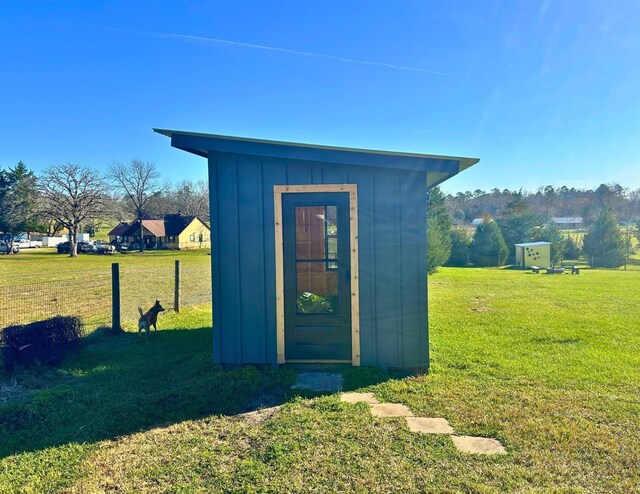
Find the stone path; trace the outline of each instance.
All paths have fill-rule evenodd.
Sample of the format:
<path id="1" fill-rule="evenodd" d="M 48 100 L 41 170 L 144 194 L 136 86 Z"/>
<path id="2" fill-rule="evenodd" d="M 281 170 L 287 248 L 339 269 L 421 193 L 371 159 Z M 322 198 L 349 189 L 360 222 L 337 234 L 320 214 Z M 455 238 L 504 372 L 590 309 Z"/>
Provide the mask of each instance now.
<path id="1" fill-rule="evenodd" d="M 458 436 L 445 418 L 415 417 L 409 408 L 403 404 L 391 403 L 380 403 L 372 393 L 347 392 L 341 394 L 341 401 L 349 403 L 356 403 L 363 402 L 369 404 L 373 417 L 404 417 L 410 430 L 415 433 L 438 434 L 450 435 L 457 449 L 462 452 L 478 454 L 506 454 L 506 450 L 498 440 L 488 438 L 469 436 Z M 337 392 L 342 390 L 343 384 L 343 376 L 337 373 L 333 374 L 320 372 L 299 373 L 296 382 L 290 389 L 305 389 L 320 392 Z M 258 422 L 270 417 L 278 407 L 274 407 L 246 414 L 247 419 Z"/>
<path id="2" fill-rule="evenodd" d="M 480 454 L 506 454 L 506 450 L 496 439 L 468 436 L 458 436 L 445 418 L 415 417 L 409 408 L 402 404 L 380 403 L 372 393 L 353 393 L 341 393 L 341 401 L 349 403 L 365 402 L 370 405 L 372 415 L 378 417 L 404 417 L 411 432 L 433 434 L 445 434 L 450 435 L 457 449 L 462 452 Z"/>

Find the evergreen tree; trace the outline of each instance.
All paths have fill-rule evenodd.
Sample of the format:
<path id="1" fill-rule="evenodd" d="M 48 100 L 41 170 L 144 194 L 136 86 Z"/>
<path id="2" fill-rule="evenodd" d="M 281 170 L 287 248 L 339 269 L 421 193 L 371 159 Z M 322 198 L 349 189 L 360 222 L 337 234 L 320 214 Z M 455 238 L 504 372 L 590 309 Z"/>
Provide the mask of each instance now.
<path id="1" fill-rule="evenodd" d="M 566 247 L 565 256 L 566 259 L 575 260 L 579 259 L 582 254 L 581 248 L 578 239 L 568 235 L 565 243 Z"/>
<path id="2" fill-rule="evenodd" d="M 583 239 L 583 249 L 585 254 L 591 262 L 593 267 L 615 268 L 624 264 L 626 259 L 627 249 L 625 239 L 620 230 L 612 210 L 605 207 L 592 225 Z"/>
<path id="3" fill-rule="evenodd" d="M 508 253 L 508 249 L 499 227 L 499 225 L 486 216 L 477 228 L 475 233 L 469 250 L 471 262 L 476 266 L 498 266 L 504 264 Z"/>
<path id="4" fill-rule="evenodd" d="M 567 240 L 561 232 L 556 223 L 552 222 L 549 222 L 540 228 L 534 231 L 533 240 L 536 241 L 545 241 L 551 243 L 551 260 L 552 264 L 558 263 L 565 258 L 567 247 Z"/>
<path id="5" fill-rule="evenodd" d="M 468 266 L 470 263 L 470 247 L 472 239 L 467 228 L 463 227 L 461 228 L 453 228 L 451 231 L 451 253 L 449 259 L 446 263 L 446 265 L 453 266 Z"/>
<path id="6" fill-rule="evenodd" d="M 36 228 L 35 214 L 37 203 L 37 197 L 36 178 L 33 172 L 28 170 L 25 164 L 20 161 L 15 167 L 6 170 L 0 169 L 0 230 L 9 236 L 9 242 L 12 246 L 16 234 Z"/>
<path id="7" fill-rule="evenodd" d="M 430 274 L 436 271 L 438 267 L 445 263 L 449 258 L 451 251 L 451 241 L 450 234 L 452 221 L 445 204 L 445 196 L 438 187 L 435 187 L 428 192 L 427 227 L 427 244 L 428 249 L 427 253 L 428 273 Z"/>
<path id="8" fill-rule="evenodd" d="M 515 249 L 514 244 L 519 243 L 528 242 L 533 239 L 534 229 L 538 222 L 537 216 L 531 211 L 523 193 L 520 191 L 513 193 L 510 201 L 506 204 L 505 208 L 500 216 L 497 220 L 498 224 L 508 249 L 509 257 L 510 261 L 515 261 Z"/>

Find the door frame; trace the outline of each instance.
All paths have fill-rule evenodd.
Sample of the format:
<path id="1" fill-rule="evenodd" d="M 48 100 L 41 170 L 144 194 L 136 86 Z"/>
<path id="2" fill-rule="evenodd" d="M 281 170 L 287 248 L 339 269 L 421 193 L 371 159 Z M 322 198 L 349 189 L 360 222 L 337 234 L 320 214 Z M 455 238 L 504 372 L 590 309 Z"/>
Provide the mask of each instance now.
<path id="1" fill-rule="evenodd" d="M 349 194 L 350 248 L 351 318 L 351 361 L 313 360 L 297 360 L 294 362 L 322 363 L 350 363 L 354 366 L 360 366 L 360 325 L 359 308 L 358 233 L 357 184 L 323 184 L 319 185 L 274 185 L 274 223 L 275 245 L 276 309 L 277 347 L 277 364 L 295 363 L 286 359 L 285 350 L 284 276 L 283 240 L 282 194 L 287 193 L 305 193 L 344 192 Z"/>

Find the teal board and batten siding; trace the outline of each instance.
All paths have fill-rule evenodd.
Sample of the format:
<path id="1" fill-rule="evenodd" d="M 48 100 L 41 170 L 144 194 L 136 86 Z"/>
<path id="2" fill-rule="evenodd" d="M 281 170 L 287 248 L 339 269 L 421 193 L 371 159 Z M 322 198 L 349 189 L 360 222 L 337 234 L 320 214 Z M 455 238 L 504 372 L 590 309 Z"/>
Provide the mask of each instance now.
<path id="1" fill-rule="evenodd" d="M 426 226 L 427 173 L 423 171 L 293 160 L 208 151 L 212 230 L 212 254 L 214 321 L 214 361 L 227 364 L 277 364 L 274 220 L 274 185 L 336 184 L 356 183 L 358 199 L 360 326 L 361 364 L 403 368 L 427 368 L 429 363 L 427 317 Z"/>

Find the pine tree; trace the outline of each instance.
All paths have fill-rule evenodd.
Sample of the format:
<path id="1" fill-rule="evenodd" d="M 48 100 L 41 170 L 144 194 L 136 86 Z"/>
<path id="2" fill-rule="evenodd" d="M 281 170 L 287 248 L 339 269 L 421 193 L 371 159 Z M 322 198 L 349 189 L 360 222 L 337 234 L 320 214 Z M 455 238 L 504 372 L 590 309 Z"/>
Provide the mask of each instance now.
<path id="1" fill-rule="evenodd" d="M 486 216 L 477 228 L 470 247 L 470 260 L 476 266 L 498 266 L 503 264 L 506 259 L 508 253 L 508 249 L 498 225 Z"/>
<path id="2" fill-rule="evenodd" d="M 453 228 L 451 231 L 451 253 L 446 265 L 453 266 L 468 266 L 470 263 L 470 247 L 472 239 L 466 227 L 462 227 L 460 228 Z"/>
<path id="3" fill-rule="evenodd" d="M 448 260 L 451 253 L 451 241 L 450 234 L 452 221 L 445 205 L 445 196 L 438 187 L 435 187 L 428 192 L 427 227 L 427 245 L 428 243 L 427 259 L 428 273 L 430 274 L 436 271 L 438 267 L 445 263 Z"/>
<path id="4" fill-rule="evenodd" d="M 620 231 L 616 220 L 612 210 L 608 208 L 604 208 L 598 217 L 589 229 L 583 240 L 583 250 L 592 264 L 592 267 L 598 267 L 613 268 L 621 266 L 625 263 L 627 251 L 625 239 Z"/>
<path id="5" fill-rule="evenodd" d="M 533 238 L 535 225 L 539 224 L 537 216 L 531 210 L 522 192 L 514 192 L 511 199 L 506 205 L 501 215 L 497 220 L 500 229 L 508 249 L 509 256 L 514 260 L 515 258 L 515 249 L 514 244 L 531 241 Z"/>
<path id="6" fill-rule="evenodd" d="M 33 172 L 28 170 L 25 164 L 21 161 L 14 167 L 6 170 L 0 169 L 0 231 L 9 234 L 9 242 L 12 247 L 16 234 L 35 228 L 37 224 L 35 217 L 37 199 L 36 178 Z M 9 249 L 10 254 L 13 249 Z"/>
<path id="7" fill-rule="evenodd" d="M 568 247 L 567 240 L 560 230 L 556 223 L 551 221 L 535 231 L 533 237 L 533 241 L 545 241 L 551 243 L 551 260 L 552 264 L 559 263 L 565 256 Z"/>
<path id="8" fill-rule="evenodd" d="M 565 246 L 566 244 L 565 259 L 576 260 L 582 255 L 582 251 L 579 243 L 577 238 L 575 238 L 570 235 L 567 235 Z"/>

